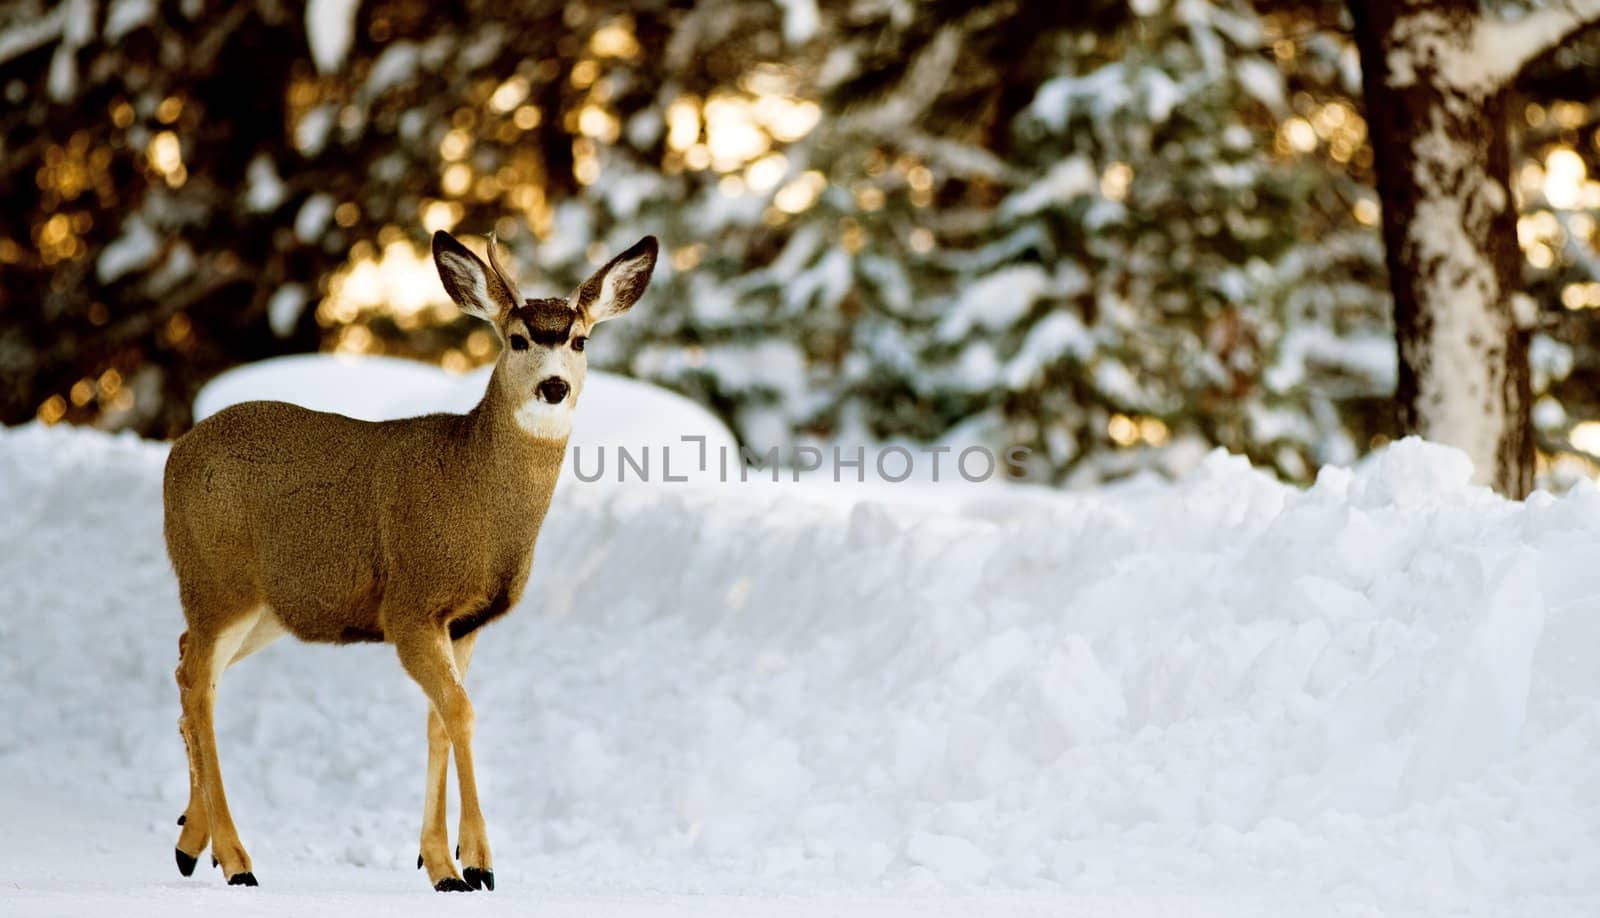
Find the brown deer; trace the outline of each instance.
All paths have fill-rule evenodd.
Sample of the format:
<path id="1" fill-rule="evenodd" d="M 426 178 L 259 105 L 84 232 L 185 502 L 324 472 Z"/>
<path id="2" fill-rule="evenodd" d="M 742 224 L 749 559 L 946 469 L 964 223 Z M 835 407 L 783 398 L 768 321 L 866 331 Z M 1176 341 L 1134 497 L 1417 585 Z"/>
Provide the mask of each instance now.
<path id="1" fill-rule="evenodd" d="M 484 395 L 473 411 L 371 423 L 269 400 L 239 404 L 204 421 L 173 443 L 164 475 L 164 537 L 177 578 L 188 630 L 179 638 L 180 729 L 187 748 L 191 791 L 175 850 L 179 870 L 187 877 L 208 843 L 230 885 L 258 885 L 227 808 L 213 729 L 214 692 L 222 671 L 286 633 L 310 642 L 389 642 L 430 703 L 426 789 L 418 862 L 437 891 L 494 890 L 492 862 L 476 786 L 472 750 L 474 712 L 462 683 L 479 629 L 515 605 L 529 577 L 535 542 L 552 498 L 586 369 L 585 341 L 595 325 L 629 311 L 645 290 L 657 259 L 658 241 L 648 236 L 602 267 L 568 298 L 522 299 L 489 240 L 487 265 L 450 235 L 439 231 L 431 244 L 436 265 L 448 294 L 465 312 L 493 323 L 503 346 Z M 453 749 L 462 802 L 455 867 L 445 822 L 447 758 Z"/>

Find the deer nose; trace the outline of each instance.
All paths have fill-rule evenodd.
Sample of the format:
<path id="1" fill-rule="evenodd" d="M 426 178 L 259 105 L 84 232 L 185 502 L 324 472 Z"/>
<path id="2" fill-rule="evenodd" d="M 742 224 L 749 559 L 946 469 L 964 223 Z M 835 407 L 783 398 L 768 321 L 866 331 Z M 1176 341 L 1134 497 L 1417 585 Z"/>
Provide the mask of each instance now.
<path id="1" fill-rule="evenodd" d="M 552 377 L 544 380 L 537 385 L 537 392 L 542 399 L 551 404 L 559 404 L 565 399 L 570 391 L 569 385 L 563 380 L 557 377 Z"/>

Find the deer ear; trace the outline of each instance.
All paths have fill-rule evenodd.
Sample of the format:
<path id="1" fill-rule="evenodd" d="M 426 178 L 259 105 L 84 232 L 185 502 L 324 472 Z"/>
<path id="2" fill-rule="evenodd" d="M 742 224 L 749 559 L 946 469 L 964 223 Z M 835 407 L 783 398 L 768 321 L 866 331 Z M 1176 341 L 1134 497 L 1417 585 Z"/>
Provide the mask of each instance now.
<path id="1" fill-rule="evenodd" d="M 435 263 L 447 293 L 464 312 L 491 322 L 497 321 L 517 304 L 517 293 L 509 280 L 498 267 L 498 260 L 493 251 L 494 241 L 490 240 L 490 256 L 497 268 L 491 268 L 451 235 L 439 230 L 433 236 L 432 247 Z"/>
<path id="2" fill-rule="evenodd" d="M 660 247 L 655 236 L 646 236 L 633 246 L 610 261 L 580 286 L 575 294 L 577 309 L 586 316 L 591 323 L 606 321 L 627 312 L 638 300 L 648 286 Z"/>

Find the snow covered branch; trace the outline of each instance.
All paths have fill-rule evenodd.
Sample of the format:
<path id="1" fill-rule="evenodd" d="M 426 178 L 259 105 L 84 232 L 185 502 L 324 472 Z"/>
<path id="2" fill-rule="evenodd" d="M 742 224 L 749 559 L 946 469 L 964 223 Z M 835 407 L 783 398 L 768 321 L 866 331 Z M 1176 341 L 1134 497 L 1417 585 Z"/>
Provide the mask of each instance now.
<path id="1" fill-rule="evenodd" d="M 1389 56 L 1390 84 L 1397 87 L 1415 84 L 1419 68 L 1433 70 L 1436 83 L 1445 85 L 1463 95 L 1481 97 L 1491 95 L 1509 84 L 1534 59 L 1558 46 L 1576 32 L 1600 19 L 1600 0 L 1563 0 L 1556 4 L 1512 19 L 1484 16 L 1465 19 L 1429 10 L 1396 21 L 1393 34 L 1394 43 Z"/>
<path id="2" fill-rule="evenodd" d="M 1600 19 L 1600 0 L 1566 0 L 1556 6 L 1531 12 L 1514 21 L 1495 19 L 1482 20 L 1475 31 L 1474 50 L 1484 64 L 1497 72 L 1503 85 L 1513 79 L 1534 59 L 1558 46 L 1579 30 Z"/>
<path id="3" fill-rule="evenodd" d="M 30 19 L 24 19 L 0 32 L 0 65 L 12 59 L 58 39 L 61 35 L 66 21 L 66 10 L 64 6 L 58 6 L 42 16 Z"/>
<path id="4" fill-rule="evenodd" d="M 877 104 L 851 114 L 842 120 L 841 128 L 847 130 L 860 127 L 875 132 L 890 133 L 906 129 L 931 106 L 956 70 L 964 40 L 964 31 L 958 23 L 942 27 L 910 64 L 896 91 Z"/>

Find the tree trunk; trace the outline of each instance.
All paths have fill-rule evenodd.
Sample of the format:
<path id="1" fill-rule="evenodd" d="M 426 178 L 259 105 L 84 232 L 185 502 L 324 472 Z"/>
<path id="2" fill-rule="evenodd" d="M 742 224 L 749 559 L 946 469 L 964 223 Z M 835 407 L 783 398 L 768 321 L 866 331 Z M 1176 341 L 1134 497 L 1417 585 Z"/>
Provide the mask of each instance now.
<path id="1" fill-rule="evenodd" d="M 1516 238 L 1514 201 L 1510 192 L 1504 93 L 1451 84 L 1429 56 L 1428 42 L 1465 40 L 1480 15 L 1480 0 L 1350 0 L 1362 68 L 1369 133 L 1374 151 L 1400 362 L 1396 398 L 1401 430 L 1465 450 L 1475 465 L 1475 481 L 1517 499 L 1532 489 L 1534 469 L 1527 322 L 1518 322 L 1519 302 L 1530 312 L 1533 304 L 1518 293 L 1522 260 Z M 1416 27 L 1416 13 L 1432 13 L 1426 29 Z"/>

